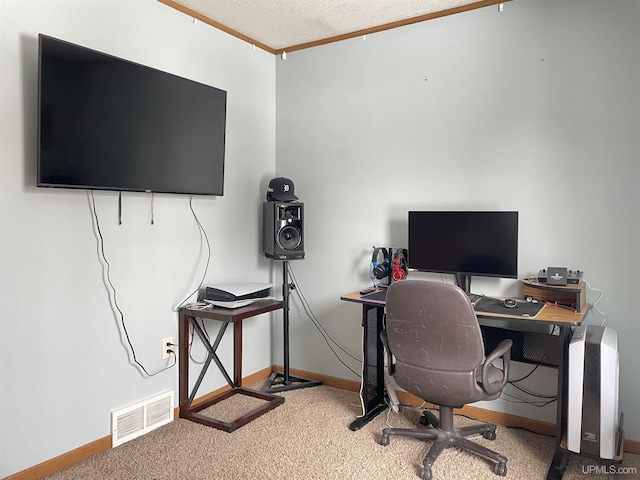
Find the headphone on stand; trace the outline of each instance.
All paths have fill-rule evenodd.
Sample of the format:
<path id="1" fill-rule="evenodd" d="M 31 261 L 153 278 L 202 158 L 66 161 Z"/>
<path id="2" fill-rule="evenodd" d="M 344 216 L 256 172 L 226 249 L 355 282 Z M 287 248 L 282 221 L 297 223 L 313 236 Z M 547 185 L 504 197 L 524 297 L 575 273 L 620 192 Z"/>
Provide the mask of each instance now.
<path id="1" fill-rule="evenodd" d="M 402 249 L 397 249 L 393 252 L 391 270 L 391 277 L 393 281 L 397 281 L 402 280 L 406 278 L 408 273 L 407 260 L 407 249 L 401 248 Z"/>
<path id="2" fill-rule="evenodd" d="M 370 276 L 373 285 L 377 287 L 380 281 L 387 277 L 390 273 L 389 256 L 389 250 L 383 247 L 374 247 L 374 249 L 370 265 Z"/>

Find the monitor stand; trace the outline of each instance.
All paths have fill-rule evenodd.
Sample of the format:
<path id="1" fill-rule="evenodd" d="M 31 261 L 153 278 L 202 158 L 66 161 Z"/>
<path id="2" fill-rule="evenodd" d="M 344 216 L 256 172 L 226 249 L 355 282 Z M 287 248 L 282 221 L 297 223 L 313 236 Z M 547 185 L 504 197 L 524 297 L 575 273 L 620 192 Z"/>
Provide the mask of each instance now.
<path id="1" fill-rule="evenodd" d="M 455 275 L 455 279 L 456 285 L 462 289 L 467 295 L 470 295 L 471 293 L 470 287 L 471 283 L 471 275 L 468 275 L 456 273 Z"/>
<path id="2" fill-rule="evenodd" d="M 459 274 L 455 274 L 456 285 L 460 287 L 464 291 L 471 302 L 475 308 L 478 303 L 484 296 L 484 295 L 475 294 L 471 293 L 470 287 L 471 283 L 471 275 Z"/>

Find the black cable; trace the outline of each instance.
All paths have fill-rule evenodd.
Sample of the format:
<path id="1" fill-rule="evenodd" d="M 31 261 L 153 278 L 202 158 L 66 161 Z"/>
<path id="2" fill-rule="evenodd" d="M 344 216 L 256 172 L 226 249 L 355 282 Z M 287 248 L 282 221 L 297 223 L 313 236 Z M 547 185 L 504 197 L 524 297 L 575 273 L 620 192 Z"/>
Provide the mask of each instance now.
<path id="1" fill-rule="evenodd" d="M 196 359 L 192 356 L 192 352 L 193 340 L 195 337 L 194 332 L 195 328 L 192 324 L 190 327 L 190 335 L 189 333 L 190 339 L 188 344 L 182 345 L 178 343 L 171 343 L 170 346 L 174 346 L 180 348 L 188 348 L 189 354 L 190 359 L 195 363 L 200 364 L 204 364 L 206 360 L 201 361 Z M 205 329 L 205 334 L 208 339 L 208 334 Z M 204 323 L 203 328 L 204 330 Z"/>
<path id="2" fill-rule="evenodd" d="M 548 401 L 544 402 L 539 402 L 527 400 L 508 393 L 503 391 L 500 397 L 504 400 L 508 402 L 515 403 L 522 403 L 530 405 L 536 407 L 541 408 L 557 401 L 557 398 L 553 398 Z M 515 400 L 510 400 L 510 399 L 505 397 L 509 397 Z"/>
<path id="3" fill-rule="evenodd" d="M 150 213 L 151 217 L 150 222 L 151 226 L 155 224 L 154 211 L 154 192 L 151 192 Z"/>
<path id="4" fill-rule="evenodd" d="M 308 317 L 309 317 L 316 328 L 321 334 L 327 345 L 339 362 L 356 376 L 360 377 L 361 375 L 348 366 L 340 357 L 329 342 L 329 340 L 347 355 L 356 360 L 361 362 L 361 360 L 346 350 L 333 339 L 315 316 L 312 311 L 298 284 L 292 269 L 288 268 L 289 273 L 293 280 L 294 285 L 296 286 L 295 290 L 301 301 L 304 310 Z M 289 288 L 286 285 L 285 288 Z"/>
<path id="5" fill-rule="evenodd" d="M 122 194 L 121 190 L 118 194 L 118 225 L 121 225 L 122 223 Z M 93 193 L 91 190 L 92 197 L 93 199 Z"/>
<path id="6" fill-rule="evenodd" d="M 106 266 L 106 278 L 112 293 L 113 306 L 117 311 L 120 318 L 120 322 L 131 352 L 134 361 L 142 370 L 147 376 L 151 377 L 156 375 L 175 366 L 177 361 L 175 352 L 171 351 L 174 361 L 172 364 L 152 374 L 148 372 L 144 366 L 137 360 L 137 357 L 126 327 L 125 317 L 117 301 L 117 292 L 115 287 L 112 282 L 110 272 L 111 266 L 106 257 L 104 246 L 104 239 L 101 230 L 95 203 L 95 199 L 92 190 L 89 190 L 91 205 L 91 210 L 98 237 L 101 256 L 103 261 Z"/>
<path id="7" fill-rule="evenodd" d="M 189 206 L 196 223 L 201 233 L 205 240 L 205 244 L 207 248 L 207 257 L 204 270 L 200 281 L 197 287 L 190 293 L 187 296 L 178 306 L 172 310 L 176 312 L 180 310 L 188 300 L 190 298 L 199 291 L 203 284 L 207 274 L 210 263 L 211 255 L 211 248 L 209 240 L 206 231 L 199 220 L 197 215 L 192 205 L 193 195 L 190 195 L 189 200 Z"/>
<path id="8" fill-rule="evenodd" d="M 553 399 L 557 398 L 557 395 L 544 395 L 529 391 L 526 389 L 515 384 L 511 384 L 513 387 L 519 390 L 524 393 L 525 393 L 534 397 L 545 399 Z"/>
<path id="9" fill-rule="evenodd" d="M 536 371 L 540 365 L 536 365 L 531 371 L 522 377 L 518 379 L 514 380 L 509 380 L 508 384 L 528 395 L 545 400 L 551 400 L 547 402 L 542 402 L 541 405 L 537 405 L 541 402 L 529 401 L 521 398 L 514 395 L 503 392 L 506 395 L 508 395 L 521 401 L 524 403 L 528 403 L 537 406 L 544 406 L 556 400 L 558 395 L 545 395 L 536 393 L 528 390 L 516 384 L 526 379 L 532 375 Z M 510 401 L 506 397 L 505 400 Z"/>
<path id="10" fill-rule="evenodd" d="M 540 365 L 536 365 L 531 371 L 524 376 L 518 379 L 512 380 L 508 380 L 508 383 L 512 384 L 520 382 L 524 380 L 530 376 L 537 370 Z"/>
<path id="11" fill-rule="evenodd" d="M 201 365 L 206 362 L 206 357 L 204 360 L 200 361 L 194 358 L 192 354 L 193 340 L 195 337 L 195 328 L 192 324 L 190 330 L 191 339 L 190 343 L 186 346 L 189 348 L 189 356 L 192 361 L 197 364 Z M 201 319 L 200 326 L 209 344 L 211 344 L 210 336 L 206 328 L 205 322 Z M 197 322 L 197 317 L 196 320 Z"/>
<path id="12" fill-rule="evenodd" d="M 320 322 L 312 311 L 306 299 L 299 288 L 297 281 L 293 272 L 289 266 L 289 272 L 293 279 L 296 286 L 296 290 L 300 291 L 299 295 L 301 299 L 303 307 L 308 316 L 313 320 L 314 324 L 317 323 L 316 327 L 323 333 L 341 350 L 346 354 L 352 358 L 357 361 L 361 361 L 361 359 L 355 356 L 346 350 L 335 341 Z"/>

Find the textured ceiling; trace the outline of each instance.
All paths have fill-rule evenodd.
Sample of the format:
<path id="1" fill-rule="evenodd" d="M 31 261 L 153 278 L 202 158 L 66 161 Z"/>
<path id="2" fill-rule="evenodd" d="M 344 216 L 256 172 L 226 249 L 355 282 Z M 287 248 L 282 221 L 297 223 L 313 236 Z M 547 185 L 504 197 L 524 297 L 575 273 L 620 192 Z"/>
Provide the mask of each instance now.
<path id="1" fill-rule="evenodd" d="M 273 53 L 296 50 L 388 29 L 477 8 L 500 4 L 509 0 L 292 0 L 157 0 L 191 16 Z"/>

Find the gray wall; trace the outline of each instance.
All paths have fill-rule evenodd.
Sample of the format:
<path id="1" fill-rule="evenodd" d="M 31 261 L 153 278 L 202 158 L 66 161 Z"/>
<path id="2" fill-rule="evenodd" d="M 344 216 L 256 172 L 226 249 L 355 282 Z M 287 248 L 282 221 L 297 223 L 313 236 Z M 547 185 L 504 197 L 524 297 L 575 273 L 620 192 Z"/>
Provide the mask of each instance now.
<path id="1" fill-rule="evenodd" d="M 84 191 L 36 189 L 37 33 L 44 33 L 227 90 L 228 104 L 226 183 L 224 197 L 194 197 L 193 206 L 208 235 L 213 250 L 206 282 L 271 281 L 272 265 L 260 252 L 261 205 L 269 178 L 275 176 L 275 61 L 272 55 L 201 23 L 194 26 L 191 18 L 154 0 L 55 0 L 0 0 L 0 92 L 0 278 L 0 339 L 0 478 L 4 477 L 110 434 L 110 411 L 177 388 L 177 367 L 148 378 L 131 365 L 129 348 L 124 343 L 119 315 L 112 310 L 87 195 Z M 138 360 L 153 374 L 172 363 L 161 360 L 161 339 L 172 336 L 177 340 L 177 314 L 173 309 L 197 287 L 205 268 L 206 250 L 189 206 L 189 196 L 155 195 L 155 225 L 151 226 L 151 196 L 123 193 L 123 225 L 117 226 L 117 193 L 95 192 L 96 203 L 112 278 Z M 248 375 L 272 365 L 269 315 L 246 321 L 244 374 Z M 199 393 L 207 393 L 227 383 L 213 367 Z M 220 350 L 223 361 L 231 366 L 231 336 L 225 338 Z M 204 350 L 196 345 L 192 355 L 203 360 Z"/>
<path id="2" fill-rule="evenodd" d="M 625 412 L 626 437 L 640 440 L 639 384 L 637 372 L 639 323 L 636 302 L 639 233 L 638 206 L 640 107 L 640 34 L 640 4 L 635 1 L 520 0 L 507 3 L 502 13 L 493 7 L 289 54 L 277 63 L 277 173 L 292 178 L 306 211 L 306 260 L 291 265 L 315 314 L 339 343 L 355 355 L 360 351 L 360 310 L 356 305 L 338 301 L 340 295 L 367 285 L 371 246 L 406 246 L 407 211 L 411 209 L 473 209 L 519 210 L 520 216 L 519 278 L 538 273 L 538 269 L 556 265 L 582 269 L 590 285 L 588 301 L 595 302 L 601 289 L 606 293 L 597 305 L 608 317 L 607 324 L 617 330 L 621 360 L 620 409 Z M 297 303 L 292 318 L 292 366 L 342 377 L 357 378 L 337 361 Z M 555 403 L 543 408 L 499 400 L 481 406 L 547 421 L 555 420 Z M 519 281 L 473 278 L 472 287 L 477 294 L 512 296 L 520 294 Z M 555 370 L 539 369 L 522 385 L 542 394 L 555 393 Z M 600 324 L 605 316 L 594 309 L 587 321 Z M 357 371 L 359 364 L 340 352 L 342 360 Z M 514 369 L 514 378 L 532 369 L 521 364 Z"/>

